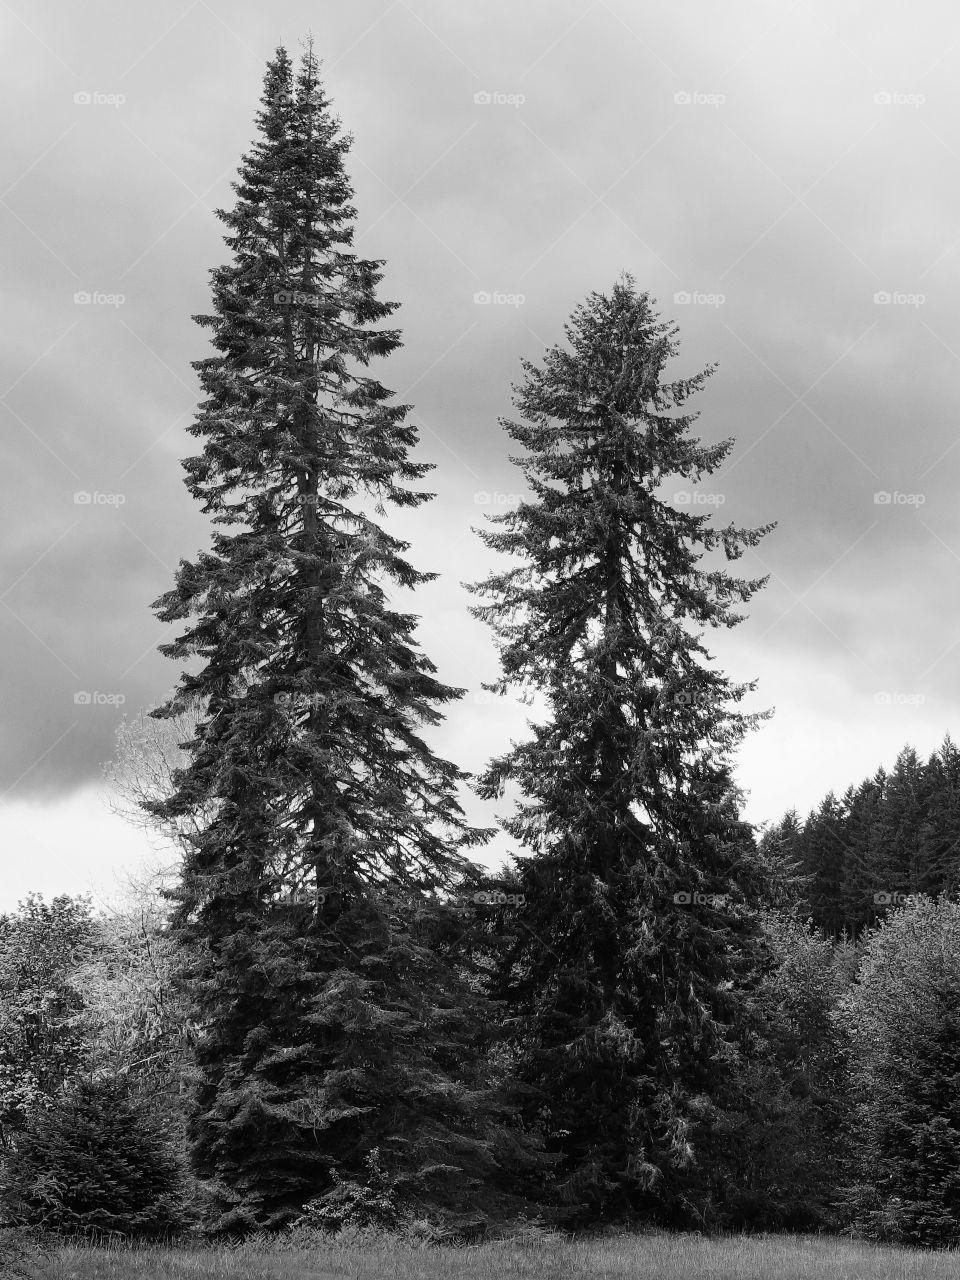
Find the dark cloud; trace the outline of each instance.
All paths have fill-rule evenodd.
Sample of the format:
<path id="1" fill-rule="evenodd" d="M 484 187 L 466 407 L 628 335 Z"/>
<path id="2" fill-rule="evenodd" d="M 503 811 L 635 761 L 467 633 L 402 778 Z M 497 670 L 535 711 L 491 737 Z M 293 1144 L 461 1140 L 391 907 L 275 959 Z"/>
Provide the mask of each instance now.
<path id="1" fill-rule="evenodd" d="M 229 183 L 250 140 L 264 62 L 281 40 L 294 50 L 312 24 L 333 103 L 356 140 L 352 156 L 362 252 L 387 260 L 384 295 L 399 300 L 405 347 L 377 371 L 413 408 L 438 501 L 397 521 L 418 564 L 443 575 L 416 598 L 424 644 L 446 678 L 471 690 L 439 735 L 443 748 L 474 769 L 523 722 L 523 709 L 493 706 L 477 696 L 496 659 L 459 583 L 482 575 L 487 561 L 469 527 L 521 485 L 498 426 L 522 355 L 536 360 L 581 298 L 629 269 L 682 327 L 678 373 L 720 361 L 700 403 L 705 438 L 738 438 L 727 464 L 701 487 L 723 498 L 719 519 L 781 525 L 743 565 L 772 579 L 739 632 L 717 637 L 712 649 L 737 678 L 761 677 L 755 705 L 778 709 L 740 758 L 756 819 L 887 764 L 907 737 L 928 750 L 956 723 L 957 511 L 959 342 L 953 317 L 958 268 L 957 18 L 948 7 L 812 2 L 782 10 L 761 4 L 493 3 L 471 8 L 424 0 L 331 6 L 204 0 L 178 8 L 52 3 L 39 12 L 16 0 L 5 9 L 5 85 L 16 119 L 4 138 L 4 342 L 0 358 L 0 486 L 5 532 L 0 549 L 1 787 L 10 802 L 45 804 L 89 787 L 111 749 L 117 706 L 75 704 L 77 691 L 124 697 L 126 711 L 158 701 L 177 674 L 154 650 L 167 635 L 147 607 L 207 537 L 207 526 L 182 486 L 178 459 L 195 448 L 184 428 L 198 396 L 190 363 L 207 349 L 190 316 L 207 308 L 207 272 L 225 256 L 213 207 L 231 202 Z M 476 294 L 512 295 L 512 302 L 476 303 Z"/>

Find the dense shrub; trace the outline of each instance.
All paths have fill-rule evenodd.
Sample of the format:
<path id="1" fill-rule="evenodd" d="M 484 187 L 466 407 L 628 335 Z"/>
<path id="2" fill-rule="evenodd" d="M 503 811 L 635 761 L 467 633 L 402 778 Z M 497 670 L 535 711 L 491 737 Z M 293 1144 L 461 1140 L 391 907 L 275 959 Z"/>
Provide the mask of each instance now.
<path id="1" fill-rule="evenodd" d="M 851 1093 L 855 1101 L 856 1131 L 852 1176 L 845 1192 L 853 1224 L 876 1239 L 936 1247 L 960 1245 L 960 903 L 916 897 L 888 917 L 868 939 L 860 977 L 841 1006 L 851 1040 Z"/>
<path id="2" fill-rule="evenodd" d="M 784 912 L 771 910 L 762 916 L 770 963 L 749 993 L 743 1007 L 744 1032 L 735 1088 L 714 1115 L 708 1142 L 698 1150 L 699 1176 L 692 1176 L 688 1203 L 693 1211 L 691 1221 L 705 1229 L 808 1230 L 834 1226 L 844 1158 L 848 1107 L 845 1088 L 846 1039 L 834 1015 L 838 1000 L 849 982 L 847 949 L 824 936 L 818 929 Z"/>
<path id="3" fill-rule="evenodd" d="M 177 1192 L 181 1173 L 162 1135 L 123 1079 L 83 1079 L 67 1090 L 47 1109 L 34 1115 L 21 1133 L 15 1150 L 7 1157 L 2 1197 L 9 1222 L 64 1234 L 97 1238 L 118 1233 L 131 1237 L 159 1237 L 178 1227 L 181 1213 Z"/>

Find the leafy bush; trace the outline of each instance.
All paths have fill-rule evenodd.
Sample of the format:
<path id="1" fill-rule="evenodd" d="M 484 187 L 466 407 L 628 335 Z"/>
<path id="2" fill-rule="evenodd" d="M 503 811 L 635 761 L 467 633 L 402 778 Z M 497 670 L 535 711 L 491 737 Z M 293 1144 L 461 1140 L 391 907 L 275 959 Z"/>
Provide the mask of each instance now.
<path id="1" fill-rule="evenodd" d="M 59 895 L 50 904 L 31 894 L 14 914 L 0 915 L 0 1142 L 10 1143 L 29 1115 L 56 1095 L 65 1083 L 83 1070 L 86 1048 L 83 1021 L 83 998 L 74 978 L 74 968 L 92 949 L 93 931 L 88 902 Z"/>
<path id="2" fill-rule="evenodd" d="M 916 896 L 887 918 L 868 939 L 860 978 L 840 1007 L 852 1041 L 851 1084 L 856 1103 L 857 1139 L 847 1201 L 854 1226 L 877 1239 L 931 1247 L 960 1246 L 960 903 Z"/>
<path id="3" fill-rule="evenodd" d="M 345 1180 L 334 1170 L 332 1174 L 334 1186 L 322 1196 L 313 1199 L 306 1204 L 302 1214 L 291 1224 L 295 1228 L 314 1228 L 326 1231 L 335 1231 L 345 1227 L 377 1227 L 383 1229 L 394 1229 L 400 1221 L 400 1212 L 396 1202 L 395 1190 L 388 1175 L 381 1167 L 378 1148 L 373 1148 L 365 1160 L 368 1171 L 367 1181 Z"/>

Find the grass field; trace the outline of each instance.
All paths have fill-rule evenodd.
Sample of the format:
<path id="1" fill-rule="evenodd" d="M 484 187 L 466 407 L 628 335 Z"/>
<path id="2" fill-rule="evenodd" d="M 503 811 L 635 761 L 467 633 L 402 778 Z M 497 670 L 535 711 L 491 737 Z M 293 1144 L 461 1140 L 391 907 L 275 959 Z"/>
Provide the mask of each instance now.
<path id="1" fill-rule="evenodd" d="M 269 1246 L 247 1245 L 231 1249 L 207 1247 L 171 1249 L 63 1249 L 46 1260 L 39 1274 L 52 1280 L 186 1280 L 209 1277 L 218 1280 L 582 1280 L 767 1280 L 812 1280 L 813 1276 L 842 1280 L 946 1280 L 960 1275 L 960 1253 L 928 1252 L 877 1246 L 833 1237 L 787 1236 L 703 1238 L 689 1235 L 648 1234 L 568 1241 L 550 1237 L 524 1242 L 491 1242 L 467 1248 L 420 1246 L 387 1239 L 323 1243 L 307 1249 L 285 1252 Z"/>

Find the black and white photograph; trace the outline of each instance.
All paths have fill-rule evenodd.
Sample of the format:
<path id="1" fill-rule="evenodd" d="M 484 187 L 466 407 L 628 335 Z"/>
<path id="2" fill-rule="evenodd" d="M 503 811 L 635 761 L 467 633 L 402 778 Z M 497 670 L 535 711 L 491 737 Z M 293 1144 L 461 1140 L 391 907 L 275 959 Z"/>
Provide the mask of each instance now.
<path id="1" fill-rule="evenodd" d="M 126 0 L 0 0 L 0 247 L 0 1278 L 14 1280 L 943 1280 L 960 1271 L 960 314 L 960 15 L 942 0 L 352 0 Z"/>

